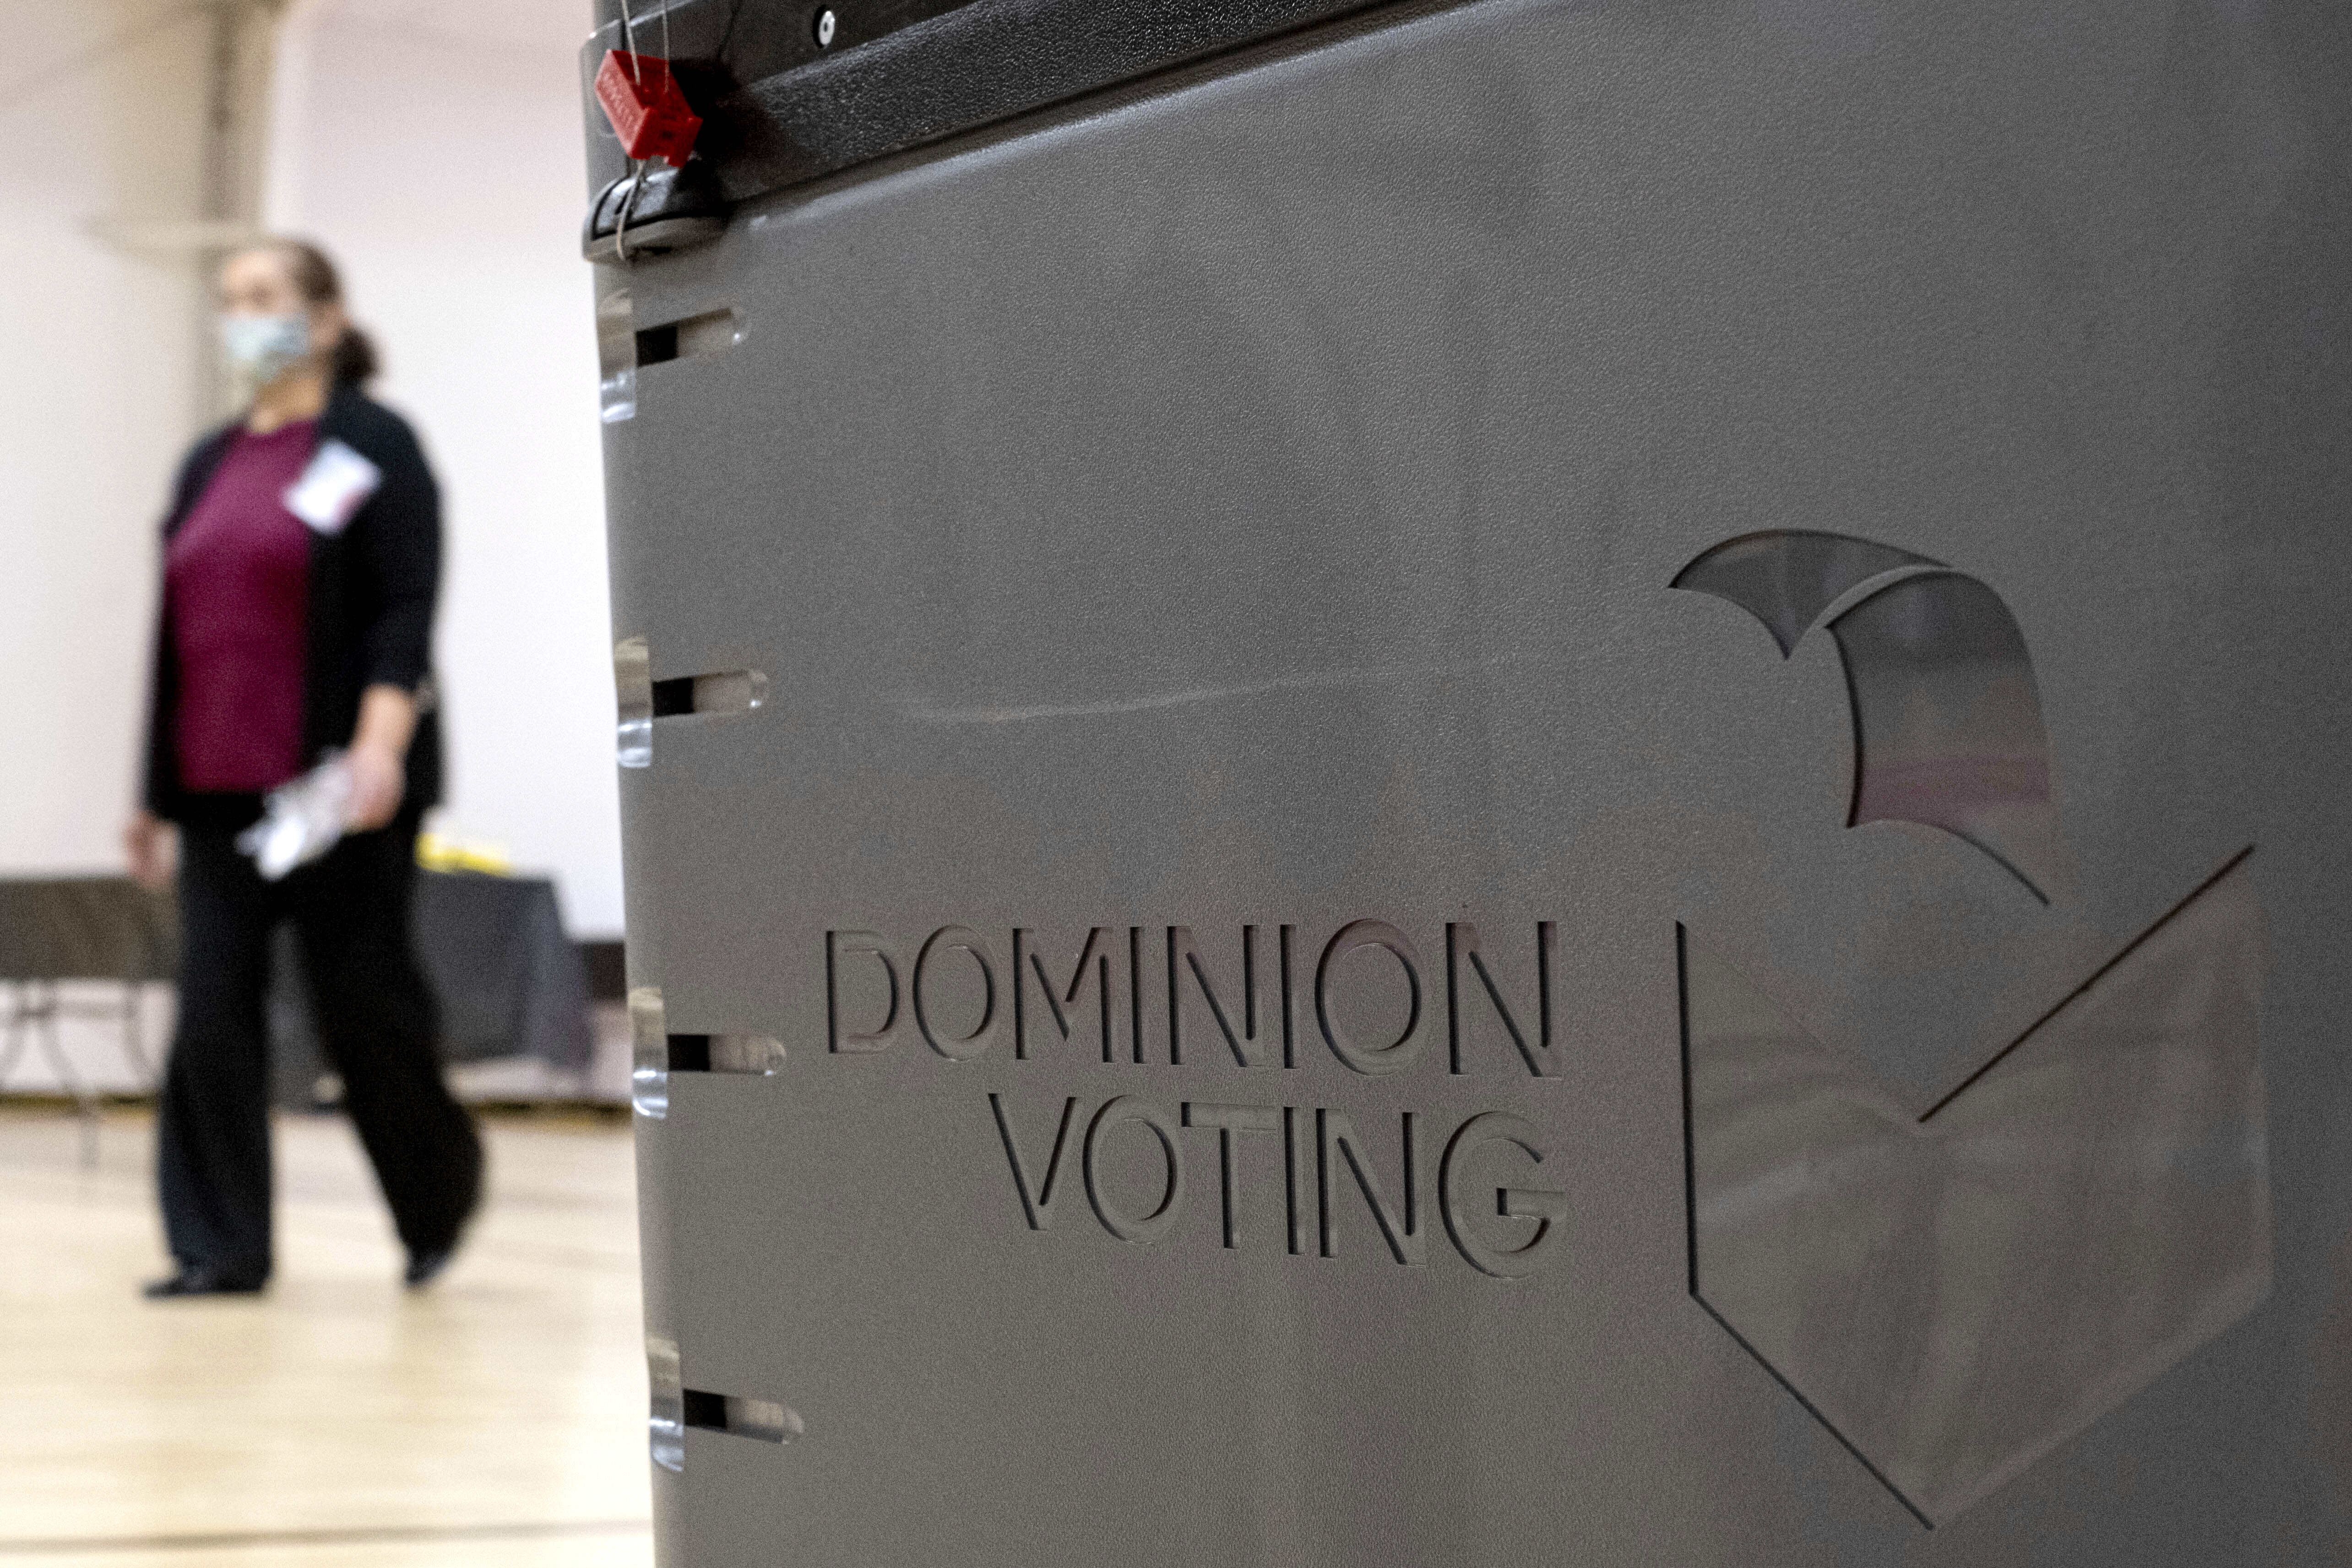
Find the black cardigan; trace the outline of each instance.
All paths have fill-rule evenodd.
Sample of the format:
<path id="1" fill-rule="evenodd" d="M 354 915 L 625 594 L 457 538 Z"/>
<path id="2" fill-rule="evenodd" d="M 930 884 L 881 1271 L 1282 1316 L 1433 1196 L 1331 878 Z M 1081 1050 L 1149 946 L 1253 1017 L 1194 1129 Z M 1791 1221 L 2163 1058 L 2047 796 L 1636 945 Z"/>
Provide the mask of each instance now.
<path id="1" fill-rule="evenodd" d="M 439 574 L 440 525 L 438 490 L 416 438 L 404 421 L 351 385 L 338 386 L 318 421 L 318 441 L 339 440 L 375 465 L 382 476 L 378 487 L 337 535 L 310 531 L 302 743 L 306 763 L 351 743 L 364 688 L 376 684 L 394 685 L 417 695 L 420 718 L 406 757 L 406 807 L 437 804 L 442 782 L 440 736 L 430 674 L 431 630 Z M 144 803 L 155 815 L 177 821 L 185 797 L 178 779 L 174 724 L 178 672 L 167 589 L 159 598 L 146 753 Z M 166 547 L 202 496 L 237 428 L 234 423 L 200 438 L 182 463 L 163 531 Z"/>

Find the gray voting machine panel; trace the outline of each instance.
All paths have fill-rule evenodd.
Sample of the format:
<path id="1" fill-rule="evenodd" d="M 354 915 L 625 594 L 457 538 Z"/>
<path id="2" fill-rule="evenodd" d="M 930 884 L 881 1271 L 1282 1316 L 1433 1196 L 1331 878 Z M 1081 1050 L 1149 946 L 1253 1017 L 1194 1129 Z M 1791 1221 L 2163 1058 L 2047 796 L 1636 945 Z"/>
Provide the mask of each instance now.
<path id="1" fill-rule="evenodd" d="M 2314 1568 L 2352 1561 L 2352 1073 L 2347 1073 L 2352 338 L 2352 24 L 2326 0 L 1229 5 L 1018 0 L 803 7 L 734 1 L 633 9 L 703 110 L 708 243 L 646 246 L 598 265 L 658 1546 L 672 1568 L 742 1564 Z M 596 184 L 636 176 L 592 109 Z"/>

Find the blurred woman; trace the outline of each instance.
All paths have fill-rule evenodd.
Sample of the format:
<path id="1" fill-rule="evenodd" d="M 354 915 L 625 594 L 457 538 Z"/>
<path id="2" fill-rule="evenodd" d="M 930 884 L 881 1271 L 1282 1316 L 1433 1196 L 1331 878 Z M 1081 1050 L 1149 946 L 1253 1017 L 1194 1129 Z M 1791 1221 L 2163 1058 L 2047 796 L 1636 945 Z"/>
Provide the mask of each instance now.
<path id="1" fill-rule="evenodd" d="M 231 257 L 220 276 L 222 348 L 246 411 L 196 444 L 181 466 L 167 517 L 143 801 L 126 834 L 132 873 L 152 885 L 169 878 L 169 824 L 176 824 L 183 952 L 178 1015 L 159 1112 L 157 1176 L 173 1272 L 146 1288 L 153 1298 L 259 1291 L 273 1266 L 266 1001 L 270 934 L 281 918 L 293 920 L 320 1037 L 407 1251 L 406 1282 L 421 1286 L 446 1265 L 479 1197 L 483 1155 L 474 1126 L 446 1088 L 436 1051 L 437 1017 L 409 936 L 415 833 L 439 789 L 439 748 L 427 667 L 440 550 L 437 488 L 412 431 L 361 390 L 377 362 L 370 342 L 347 319 L 337 269 L 309 244 L 274 239 Z M 270 882 L 236 841 L 263 813 L 263 796 L 341 750 L 350 775 L 344 836 L 326 855 Z"/>

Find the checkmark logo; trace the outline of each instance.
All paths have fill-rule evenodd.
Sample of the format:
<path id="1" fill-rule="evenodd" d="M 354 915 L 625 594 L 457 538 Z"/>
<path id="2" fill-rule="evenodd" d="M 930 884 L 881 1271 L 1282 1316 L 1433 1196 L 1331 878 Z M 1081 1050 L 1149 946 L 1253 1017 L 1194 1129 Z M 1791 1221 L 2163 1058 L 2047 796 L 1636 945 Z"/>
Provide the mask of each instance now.
<path id="1" fill-rule="evenodd" d="M 1691 1294 L 1927 1525 L 1950 1519 L 2105 1416 L 2269 1297 L 2272 1272 L 2264 1098 L 2258 1041 L 2263 945 L 2248 847 L 2215 871 L 1922 1113 L 1914 1113 L 1801 1026 L 1802 998 L 1785 998 L 1687 925 L 1679 925 Z M 1856 706 L 1857 776 L 1866 770 L 1874 723 L 1862 694 L 1874 684 L 1883 710 L 1909 682 L 1908 734 L 1931 740 L 1910 754 L 1906 818 L 1959 833 L 2009 866 L 2038 898 L 2055 882 L 2046 764 L 2023 643 L 2005 608 L 1989 618 L 1980 602 L 1964 617 L 1988 635 L 1946 636 L 1933 611 L 1897 618 L 1896 658 L 1856 679 L 1858 637 L 1840 639 Z M 1834 630 L 1881 593 L 1869 580 L 1899 570 L 1895 582 L 1945 580 L 1948 568 L 1917 569 L 1843 539 L 1845 572 L 1817 570 L 1833 536 L 1804 536 L 1794 565 L 1750 548 L 1738 591 L 1787 649 L 1825 612 Z M 1937 644 L 1972 648 L 1958 676 L 1937 671 Z M 2007 705 L 1971 703 L 1998 683 Z M 1855 826 L 1872 786 L 1857 777 Z"/>

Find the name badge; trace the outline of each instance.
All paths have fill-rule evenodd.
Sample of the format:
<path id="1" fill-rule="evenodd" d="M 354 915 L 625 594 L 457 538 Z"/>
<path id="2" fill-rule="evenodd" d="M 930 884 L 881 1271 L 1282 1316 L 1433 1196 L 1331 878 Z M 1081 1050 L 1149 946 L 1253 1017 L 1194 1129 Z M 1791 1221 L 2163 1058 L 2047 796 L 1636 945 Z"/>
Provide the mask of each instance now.
<path id="1" fill-rule="evenodd" d="M 287 508 L 315 531 L 330 537 L 340 533 L 381 483 L 381 471 L 374 464 L 339 440 L 329 440 L 320 445 L 296 483 L 281 497 Z"/>

